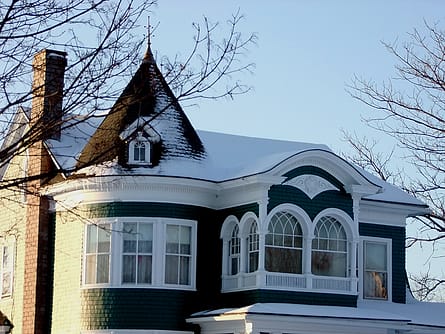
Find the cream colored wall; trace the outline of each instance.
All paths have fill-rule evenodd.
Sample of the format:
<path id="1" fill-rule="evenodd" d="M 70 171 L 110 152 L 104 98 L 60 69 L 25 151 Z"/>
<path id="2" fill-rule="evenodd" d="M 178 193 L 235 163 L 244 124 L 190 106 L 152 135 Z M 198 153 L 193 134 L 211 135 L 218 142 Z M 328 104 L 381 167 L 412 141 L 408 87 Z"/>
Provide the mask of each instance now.
<path id="1" fill-rule="evenodd" d="M 74 333 L 79 334 L 81 321 L 80 317 L 81 307 L 80 298 L 81 276 L 81 263 L 84 225 L 77 215 L 67 212 L 57 213 L 55 236 L 55 248 L 53 306 L 52 325 L 52 333 L 63 333 L 67 334 Z"/>
<path id="2" fill-rule="evenodd" d="M 22 333 L 23 305 L 23 290 L 24 278 L 25 256 L 25 234 L 26 212 L 26 205 L 23 192 L 16 190 L 0 190 L 0 243 L 4 242 L 8 243 L 15 242 L 13 287 L 12 296 L 0 300 L 0 309 L 14 325 L 13 334 Z M 26 165 L 26 156 L 22 156 L 14 159 L 9 165 L 5 175 L 4 179 L 24 176 L 24 168 Z"/>

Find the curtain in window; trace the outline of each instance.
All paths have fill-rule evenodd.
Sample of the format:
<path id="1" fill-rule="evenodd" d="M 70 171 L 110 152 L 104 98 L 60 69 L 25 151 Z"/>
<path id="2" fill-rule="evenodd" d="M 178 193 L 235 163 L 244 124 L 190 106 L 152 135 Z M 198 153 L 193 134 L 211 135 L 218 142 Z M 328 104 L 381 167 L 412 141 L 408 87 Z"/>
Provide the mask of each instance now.
<path id="1" fill-rule="evenodd" d="M 86 257 L 86 271 L 85 280 L 86 284 L 94 284 L 109 283 L 109 269 L 111 236 L 110 229 L 110 224 L 102 224 L 100 225 L 88 225 L 87 230 Z"/>
<path id="2" fill-rule="evenodd" d="M 166 230 L 166 249 L 165 276 L 165 283 L 170 284 L 175 284 L 186 285 L 190 284 L 190 279 L 191 247 L 191 227 L 179 225 L 167 225 Z"/>
<path id="3" fill-rule="evenodd" d="M 124 223 L 123 228 L 123 252 L 122 283 L 127 283 L 150 284 L 152 279 L 152 254 L 153 232 L 153 225 L 149 223 Z"/>
<path id="4" fill-rule="evenodd" d="M 387 247 L 386 243 L 383 243 L 366 241 L 364 244 L 364 298 L 387 299 L 387 290 L 388 292 L 387 283 Z"/>
<path id="5" fill-rule="evenodd" d="M 317 223 L 314 233 L 314 237 L 312 244 L 311 268 L 314 275 L 328 276 L 347 277 L 347 237 L 344 229 L 340 222 L 332 217 L 327 216 L 321 218 Z"/>
<path id="6" fill-rule="evenodd" d="M 302 232 L 301 227 L 296 217 L 287 212 L 277 212 L 271 219 L 269 226 L 269 232 L 266 236 L 265 269 L 272 272 L 293 273 L 298 274 L 302 273 Z"/>

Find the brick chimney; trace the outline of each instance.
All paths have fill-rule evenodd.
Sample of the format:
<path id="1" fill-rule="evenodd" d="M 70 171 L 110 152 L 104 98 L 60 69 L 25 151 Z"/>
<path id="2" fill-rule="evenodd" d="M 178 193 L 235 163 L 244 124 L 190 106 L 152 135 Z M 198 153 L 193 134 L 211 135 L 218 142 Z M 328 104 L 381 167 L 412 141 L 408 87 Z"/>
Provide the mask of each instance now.
<path id="1" fill-rule="evenodd" d="M 59 51 L 44 49 L 35 55 L 33 63 L 34 76 L 32 89 L 33 93 L 31 119 L 31 125 L 34 123 L 41 128 L 46 135 L 45 139 L 60 139 L 60 133 L 62 118 L 62 104 L 63 98 L 64 76 L 65 68 L 67 64 L 66 53 Z"/>
<path id="2" fill-rule="evenodd" d="M 29 148 L 28 177 L 37 179 L 27 182 L 27 215 L 25 237 L 25 260 L 22 334 L 45 334 L 50 332 L 51 306 L 52 298 L 51 294 L 53 281 L 51 269 L 52 253 L 51 235 L 53 216 L 50 210 L 50 198 L 41 195 L 41 188 L 47 180 L 46 175 L 51 172 L 53 166 L 51 158 L 43 142 L 44 139 L 60 139 L 60 133 L 62 117 L 62 103 L 64 72 L 67 63 L 66 58 L 66 53 L 58 51 L 43 50 L 35 56 L 33 64 L 34 71 L 33 88 L 33 97 L 30 124 L 31 132 L 35 131 L 35 141 Z"/>

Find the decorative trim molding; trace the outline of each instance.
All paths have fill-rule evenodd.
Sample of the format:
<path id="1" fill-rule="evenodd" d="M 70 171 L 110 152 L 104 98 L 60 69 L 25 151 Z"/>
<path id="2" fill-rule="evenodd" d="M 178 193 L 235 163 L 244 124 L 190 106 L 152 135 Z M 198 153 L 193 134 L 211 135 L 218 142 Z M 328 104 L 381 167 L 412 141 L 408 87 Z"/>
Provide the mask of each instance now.
<path id="1" fill-rule="evenodd" d="M 288 185 L 296 188 L 304 192 L 311 200 L 321 193 L 327 191 L 334 190 L 338 191 L 340 190 L 325 179 L 321 177 L 316 175 L 304 174 L 305 175 L 300 175 L 283 183 L 284 185 Z"/>

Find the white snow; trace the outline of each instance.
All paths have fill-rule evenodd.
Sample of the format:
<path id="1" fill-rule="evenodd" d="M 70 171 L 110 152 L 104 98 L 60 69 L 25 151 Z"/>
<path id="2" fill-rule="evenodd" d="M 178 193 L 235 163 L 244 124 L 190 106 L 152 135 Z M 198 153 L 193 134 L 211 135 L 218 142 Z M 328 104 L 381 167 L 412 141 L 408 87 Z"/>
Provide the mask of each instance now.
<path id="1" fill-rule="evenodd" d="M 203 131 L 197 131 L 207 152 L 204 159 L 195 159 L 178 156 L 161 159 L 159 166 L 127 169 L 122 168 L 116 163 L 108 163 L 89 167 L 80 171 L 89 175 L 115 175 L 119 174 L 132 175 L 156 175 L 195 178 L 215 182 L 219 182 L 264 173 L 291 157 L 303 152 L 311 150 L 319 150 L 333 153 L 326 145 L 248 137 Z M 93 117 L 84 122 L 79 122 L 75 125 L 64 130 L 60 141 L 48 140 L 47 144 L 60 167 L 66 170 L 74 169 L 81 151 L 102 120 L 102 117 Z M 398 188 L 355 166 L 356 170 L 372 183 L 381 187 L 383 191 L 366 197 L 367 199 L 401 203 L 423 206 L 422 202 Z M 177 138 L 162 138 L 174 142 Z M 74 117 L 71 122 L 79 121 Z M 168 130 L 163 136 L 169 136 Z"/>
<path id="2" fill-rule="evenodd" d="M 398 321 L 408 323 L 409 325 L 443 327 L 445 331 L 445 303 L 436 303 L 416 302 L 405 304 L 396 303 L 381 301 L 359 301 L 357 307 L 326 306 L 279 303 L 259 303 L 239 308 L 214 310 L 199 312 L 192 315 L 194 317 L 241 314 L 265 314 L 272 315 L 332 318 L 360 320 L 359 319 L 389 321 Z"/>

